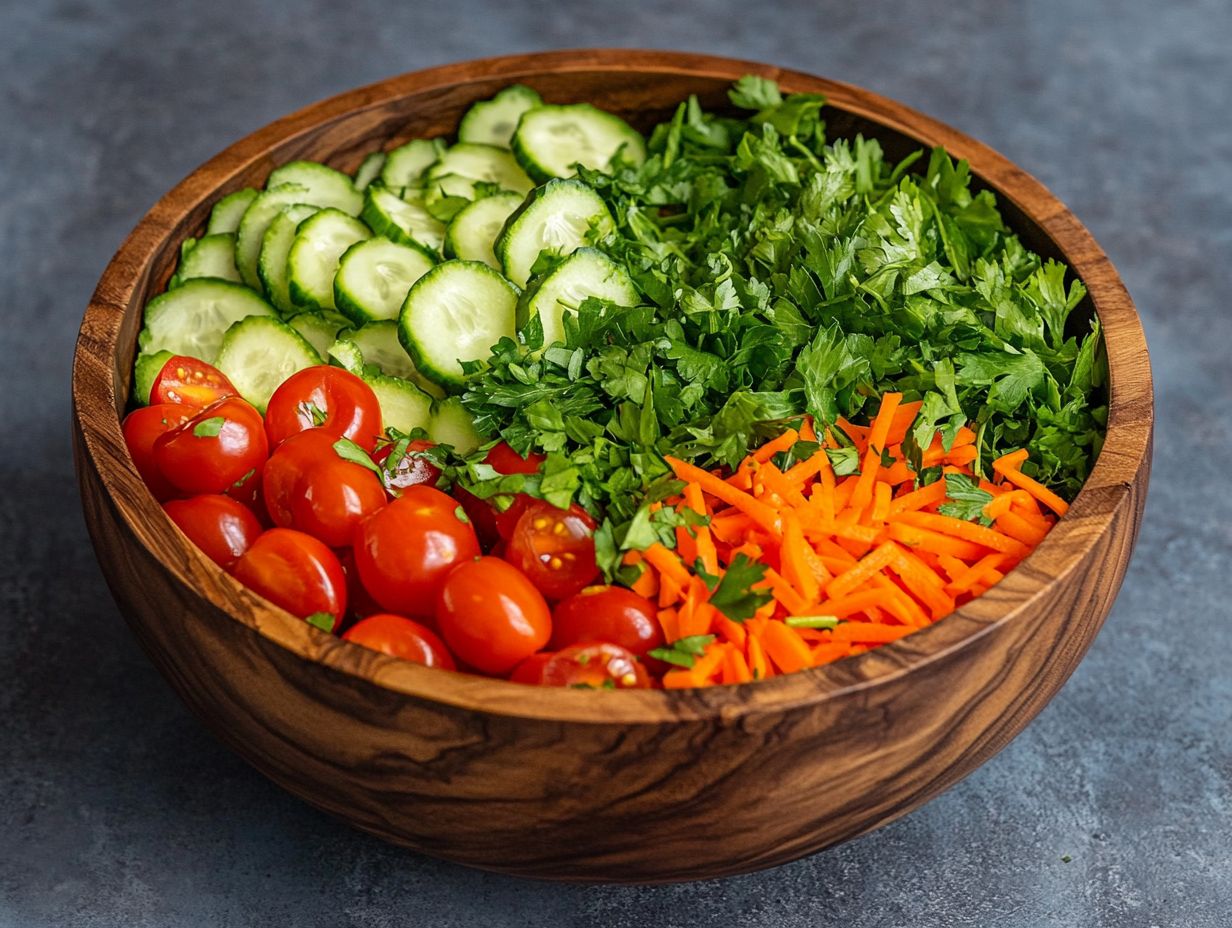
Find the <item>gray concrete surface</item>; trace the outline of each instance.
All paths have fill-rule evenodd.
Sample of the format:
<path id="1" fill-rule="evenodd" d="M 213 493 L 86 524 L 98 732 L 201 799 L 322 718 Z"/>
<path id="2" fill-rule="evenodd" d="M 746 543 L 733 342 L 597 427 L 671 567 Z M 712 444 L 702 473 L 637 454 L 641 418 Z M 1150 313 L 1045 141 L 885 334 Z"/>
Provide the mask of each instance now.
<path id="1" fill-rule="evenodd" d="M 1232 925 L 1232 637 L 1228 458 L 1231 444 L 1232 142 L 1228 98 L 1232 85 L 1232 7 L 1224 0 L 1048 0 L 710 2 L 568 3 L 394 0 L 326 3 L 13 0 L 0 5 L 0 378 L 0 926 L 601 926 L 902 926 L 1208 928 Z M 1110 622 L 1070 684 L 1009 749 L 939 800 L 874 835 L 769 873 L 667 888 L 559 887 L 476 873 L 390 848 L 325 818 L 273 787 L 203 733 L 140 654 L 111 602 L 83 532 L 68 442 L 68 371 L 75 329 L 93 283 L 122 237 L 161 192 L 227 143 L 302 103 L 398 72 L 483 54 L 584 45 L 681 47 L 777 62 L 862 84 L 921 108 L 988 142 L 1042 178 L 1090 227 L 1122 271 L 1145 319 L 1157 379 L 1159 422 L 1154 484 L 1137 557 Z"/>

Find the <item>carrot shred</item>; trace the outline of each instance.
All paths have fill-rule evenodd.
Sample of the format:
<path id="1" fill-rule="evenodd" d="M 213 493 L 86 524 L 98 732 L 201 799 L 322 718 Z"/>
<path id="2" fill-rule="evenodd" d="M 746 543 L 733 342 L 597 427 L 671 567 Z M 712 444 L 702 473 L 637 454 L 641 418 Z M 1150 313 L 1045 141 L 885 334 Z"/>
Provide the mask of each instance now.
<path id="1" fill-rule="evenodd" d="M 827 596 L 835 598 L 852 591 L 862 583 L 890 564 L 899 550 L 897 544 L 887 540 L 863 558 L 858 563 L 836 577 L 826 587 Z"/>
<path id="2" fill-rule="evenodd" d="M 768 655 L 782 673 L 791 673 L 811 666 L 812 661 L 808 646 L 796 631 L 780 621 L 771 621 L 762 635 L 762 642 Z"/>
<path id="3" fill-rule="evenodd" d="M 912 548 L 921 548 L 949 556 L 966 560 L 980 557 L 987 551 L 984 547 L 976 543 L 945 535 L 938 532 L 902 522 L 894 522 L 887 526 L 886 532 L 890 538 Z"/>
<path id="4" fill-rule="evenodd" d="M 659 571 L 663 578 L 671 578 L 679 587 L 684 588 L 689 584 L 691 576 L 678 556 L 659 542 L 654 542 L 642 552 L 645 559 Z"/>
<path id="5" fill-rule="evenodd" d="M 752 459 L 760 463 L 768 462 L 778 453 L 789 450 L 799 439 L 798 431 L 789 428 L 776 438 L 764 444 L 752 454 Z"/>
<path id="6" fill-rule="evenodd" d="M 891 516 L 920 509 L 924 507 L 944 500 L 947 492 L 944 480 L 937 480 L 929 485 L 905 494 L 892 501 L 890 509 Z"/>
<path id="7" fill-rule="evenodd" d="M 912 512 L 904 512 L 896 517 L 903 522 L 960 538 L 991 549 L 1021 556 L 1025 556 L 1027 549 L 1021 542 L 993 529 L 959 519 L 932 513 Z"/>
<path id="8" fill-rule="evenodd" d="M 1016 466 L 1012 467 L 1003 463 L 1007 459 L 1003 457 L 994 462 L 993 468 L 1009 482 L 1024 490 L 1059 516 L 1063 515 L 1069 510 L 1069 505 L 1055 493 L 1037 481 L 1021 472 Z"/>
<path id="9" fill-rule="evenodd" d="M 631 589 L 639 595 L 649 599 L 656 598 L 659 588 L 658 574 L 646 564 L 637 578 L 631 585 Z"/>
<path id="10" fill-rule="evenodd" d="M 737 489 L 710 473 L 676 458 L 667 455 L 665 460 L 678 478 L 685 481 L 698 483 L 705 491 L 744 512 L 756 523 L 777 539 L 781 536 L 779 516 L 773 509 L 755 499 L 747 493 Z"/>

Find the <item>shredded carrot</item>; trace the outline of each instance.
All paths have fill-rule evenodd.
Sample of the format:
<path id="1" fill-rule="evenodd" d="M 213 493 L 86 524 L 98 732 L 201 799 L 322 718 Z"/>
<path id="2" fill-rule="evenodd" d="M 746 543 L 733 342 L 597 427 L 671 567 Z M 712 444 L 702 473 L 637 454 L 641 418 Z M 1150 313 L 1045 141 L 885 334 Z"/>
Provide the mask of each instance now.
<path id="1" fill-rule="evenodd" d="M 659 589 L 659 583 L 657 574 L 647 566 L 644 566 L 642 571 L 638 577 L 631 585 L 631 589 L 639 595 L 649 599 L 656 597 Z"/>
<path id="2" fill-rule="evenodd" d="M 1032 478 L 1024 474 L 1017 468 L 1002 464 L 1006 458 L 1001 458 L 993 464 L 994 470 L 1001 475 L 1009 482 L 1019 487 L 1038 500 L 1059 516 L 1063 515 L 1068 511 L 1069 505 L 1055 493 Z"/>
<path id="3" fill-rule="evenodd" d="M 944 500 L 947 492 L 946 485 L 943 480 L 938 480 L 928 485 L 903 495 L 892 501 L 890 509 L 891 516 L 906 512 L 917 510 Z"/>
<path id="4" fill-rule="evenodd" d="M 906 523 L 963 539 L 988 548 L 1005 552 L 1021 557 L 1027 553 L 1027 549 L 1021 542 L 993 529 L 959 519 L 932 513 L 906 512 L 896 517 Z"/>
<path id="5" fill-rule="evenodd" d="M 780 621 L 771 621 L 761 636 L 766 652 L 781 672 L 790 673 L 806 668 L 811 665 L 811 657 L 808 646 L 796 631 Z"/>
<path id="6" fill-rule="evenodd" d="M 854 589 L 890 564 L 899 550 L 897 545 L 891 541 L 886 541 L 852 567 L 838 576 L 827 585 L 826 594 L 833 598 L 841 596 Z"/>
<path id="7" fill-rule="evenodd" d="M 799 439 L 798 431 L 789 428 L 776 438 L 757 449 L 752 455 L 752 459 L 760 463 L 768 462 L 778 453 L 789 450 Z"/>
<path id="8" fill-rule="evenodd" d="M 712 474 L 706 471 L 668 455 L 665 460 L 678 478 L 685 481 L 698 483 L 706 492 L 744 512 L 756 523 L 776 538 L 780 537 L 780 520 L 778 515 L 773 509 L 758 501 L 745 492 L 732 487 Z"/>
<path id="9" fill-rule="evenodd" d="M 678 556 L 659 542 L 655 542 L 643 551 L 644 558 L 657 569 L 663 577 L 670 577 L 681 588 L 686 587 L 692 577 Z"/>

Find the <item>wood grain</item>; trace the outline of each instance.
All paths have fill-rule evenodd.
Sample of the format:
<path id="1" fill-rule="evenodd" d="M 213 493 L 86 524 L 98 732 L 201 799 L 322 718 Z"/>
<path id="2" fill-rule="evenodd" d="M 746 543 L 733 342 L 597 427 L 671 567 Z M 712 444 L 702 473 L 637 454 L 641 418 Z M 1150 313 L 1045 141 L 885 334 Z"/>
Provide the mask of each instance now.
<path id="1" fill-rule="evenodd" d="M 1136 539 L 1149 475 L 1153 405 L 1147 350 L 1138 317 L 1113 267 L 1083 226 L 1036 180 L 982 144 L 899 104 L 845 84 L 758 64 L 696 55 L 621 50 L 564 52 L 467 62 L 393 78 L 319 103 L 274 123 L 218 154 L 159 201 L 125 241 L 101 279 L 81 326 L 73 373 L 75 453 L 87 522 L 110 587 L 145 650 L 202 722 L 252 764 L 304 800 L 385 839 L 464 864 L 517 874 L 567 880 L 666 881 L 734 874 L 783 863 L 883 825 L 950 786 L 1005 746 L 1052 697 L 1081 660 L 1112 605 Z M 717 107 L 729 82 L 749 71 L 779 80 L 786 90 L 826 93 L 830 133 L 875 135 L 892 155 L 935 143 L 970 161 L 977 178 L 996 193 L 1011 224 L 1032 248 L 1070 263 L 1089 288 L 1089 305 L 1102 319 L 1111 375 L 1108 438 L 1087 484 L 1046 541 L 990 592 L 925 631 L 857 658 L 752 685 L 669 692 L 594 692 L 532 689 L 398 662 L 323 634 L 242 589 L 182 538 L 146 491 L 125 451 L 119 427 L 143 304 L 168 278 L 181 238 L 198 230 L 219 195 L 262 180 L 275 165 L 303 156 L 352 170 L 367 150 L 417 136 L 451 133 L 465 107 L 512 81 L 526 82 L 552 101 L 589 100 L 648 127 L 690 93 Z"/>

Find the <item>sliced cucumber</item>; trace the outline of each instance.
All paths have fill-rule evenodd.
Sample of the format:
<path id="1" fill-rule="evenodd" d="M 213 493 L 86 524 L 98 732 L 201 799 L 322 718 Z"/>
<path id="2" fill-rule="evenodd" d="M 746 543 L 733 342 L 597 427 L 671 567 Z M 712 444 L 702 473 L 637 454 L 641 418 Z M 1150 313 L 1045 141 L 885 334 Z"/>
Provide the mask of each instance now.
<path id="1" fill-rule="evenodd" d="M 365 201 L 361 217 L 374 233 L 406 246 L 420 248 L 433 258 L 437 256 L 443 243 L 445 227 L 419 203 L 406 201 L 384 187 L 370 186 L 365 192 Z"/>
<path id="2" fill-rule="evenodd" d="M 384 152 L 379 151 L 368 154 L 356 171 L 353 182 L 355 189 L 361 192 L 367 188 L 371 182 L 379 177 L 387 157 Z"/>
<path id="3" fill-rule="evenodd" d="M 287 324 L 271 317 L 251 317 L 240 321 L 229 328 L 222 342 L 216 365 L 231 381 L 242 397 L 263 413 L 270 397 L 280 384 L 297 371 L 322 363 L 320 356 L 302 336 Z"/>
<path id="4" fill-rule="evenodd" d="M 468 454 L 479 446 L 482 440 L 474 426 L 472 417 L 463 407 L 458 397 L 452 397 L 447 399 L 439 400 L 433 405 L 431 418 L 427 426 L 429 439 L 437 443 L 451 445 L 460 455 Z"/>
<path id="5" fill-rule="evenodd" d="M 380 173 L 381 183 L 386 187 L 395 190 L 418 186 L 426 170 L 436 162 L 445 148 L 445 143 L 439 139 L 415 139 L 389 152 Z"/>
<path id="6" fill-rule="evenodd" d="M 334 295 L 334 280 L 341 256 L 354 245 L 370 237 L 371 233 L 365 224 L 341 211 L 329 208 L 321 210 L 300 224 L 288 256 L 287 265 L 292 301 L 313 310 L 331 310 L 335 308 Z"/>
<path id="7" fill-rule="evenodd" d="M 365 373 L 363 378 L 373 390 L 379 402 L 384 427 L 408 433 L 417 428 L 427 428 L 431 418 L 432 399 L 410 381 L 377 373 Z"/>
<path id="8" fill-rule="evenodd" d="M 362 205 L 362 195 L 352 189 L 340 193 L 336 196 L 329 191 L 338 185 L 322 184 L 314 189 L 301 184 L 284 184 L 266 190 L 254 199 L 241 220 L 236 242 L 237 266 L 244 282 L 254 288 L 259 289 L 261 285 L 258 270 L 259 257 L 265 231 L 284 207 L 297 204 L 305 204 L 322 208 L 333 207 L 354 216 L 358 214 Z"/>
<path id="9" fill-rule="evenodd" d="M 599 241 L 614 229 L 614 221 L 606 204 L 592 188 L 577 180 L 556 180 L 539 187 L 527 203 L 510 217 L 496 243 L 495 250 L 506 277 L 519 287 L 526 285 L 533 267 L 541 252 L 556 254 L 569 254 L 581 246 Z"/>
<path id="10" fill-rule="evenodd" d="M 301 160 L 287 163 L 271 172 L 266 183 L 267 190 L 283 184 L 298 184 L 305 187 L 312 193 L 314 198 L 308 202 L 324 207 L 329 205 L 353 216 L 357 216 L 362 206 L 362 194 L 356 190 L 351 177 L 326 165 L 311 161 Z"/>
<path id="11" fill-rule="evenodd" d="M 340 315 L 330 312 L 304 312 L 296 315 L 285 321 L 311 345 L 323 359 L 336 340 L 350 333 L 351 329 L 348 320 Z"/>
<path id="12" fill-rule="evenodd" d="M 288 274 L 288 256 L 300 224 L 318 211 L 318 207 L 302 204 L 295 204 L 284 208 L 273 220 L 264 234 L 258 262 L 258 275 L 271 303 L 284 315 L 300 311 L 292 299 Z"/>
<path id="13" fill-rule="evenodd" d="M 344 338 L 340 338 L 330 345 L 325 356 L 329 362 L 338 366 L 357 376 L 362 376 L 363 372 L 364 360 L 359 348 L 352 342 Z"/>
<path id="14" fill-rule="evenodd" d="M 250 316 L 271 317 L 275 315 L 273 308 L 252 290 L 239 284 L 208 278 L 197 278 L 154 298 L 146 305 L 143 329 L 139 337 L 139 351 L 149 354 L 164 350 L 212 362 L 217 355 L 225 333 L 233 323 Z"/>
<path id="15" fill-rule="evenodd" d="M 258 191 L 252 188 L 242 188 L 224 197 L 215 204 L 211 211 L 206 230 L 207 235 L 236 232 L 245 211 L 258 194 Z"/>
<path id="16" fill-rule="evenodd" d="M 184 249 L 176 273 L 169 283 L 169 287 L 179 286 L 189 279 L 202 278 L 214 278 L 240 283 L 241 279 L 235 264 L 235 234 L 230 232 L 210 234 L 198 240 L 188 240 L 192 245 Z"/>
<path id="17" fill-rule="evenodd" d="M 514 132 L 523 113 L 542 104 L 542 99 L 536 91 L 524 85 L 514 84 L 503 89 L 490 100 L 475 103 L 461 119 L 458 129 L 458 138 L 460 142 L 488 144 L 508 148 Z"/>
<path id="18" fill-rule="evenodd" d="M 495 242 L 508 218 L 525 201 L 523 196 L 512 193 L 501 193 L 474 201 L 457 213 L 447 228 L 444 245 L 445 254 L 450 257 L 481 261 L 499 270 L 500 264 L 495 255 L 494 248 Z"/>
<path id="19" fill-rule="evenodd" d="M 173 352 L 165 349 L 151 354 L 140 354 L 135 361 L 134 368 L 133 395 L 136 402 L 141 405 L 148 405 L 150 401 L 150 395 L 153 383 L 167 361 L 174 356 Z"/>
<path id="20" fill-rule="evenodd" d="M 396 320 L 410 287 L 435 264 L 423 250 L 400 244 L 379 236 L 355 244 L 342 255 L 334 282 L 334 298 L 336 307 L 358 324 L 381 319 Z"/>
<path id="21" fill-rule="evenodd" d="M 443 189 L 448 196 L 460 196 L 473 199 L 475 183 L 482 182 L 495 184 L 504 190 L 525 194 L 535 186 L 509 151 L 493 145 L 461 142 L 449 148 L 427 172 L 426 177 L 428 189 Z"/>
<path id="22" fill-rule="evenodd" d="M 381 320 L 366 324 L 358 329 L 340 334 L 337 341 L 329 350 L 330 354 L 338 358 L 347 369 L 357 356 L 359 368 L 409 380 L 433 398 L 445 396 L 443 389 L 420 373 L 399 339 L 397 320 Z M 345 342 L 350 348 L 339 347 Z"/>
<path id="23" fill-rule="evenodd" d="M 544 331 L 543 347 L 564 341 L 563 315 L 567 312 L 576 313 L 578 306 L 588 297 L 595 297 L 622 306 L 634 306 L 639 300 L 638 294 L 626 271 L 602 252 L 592 248 L 580 248 L 551 271 L 543 276 L 522 296 L 521 305 L 525 306 L 528 314 L 537 314 Z"/>
<path id="24" fill-rule="evenodd" d="M 617 154 L 626 162 L 639 166 L 646 158 L 645 138 L 621 118 L 585 103 L 567 105 L 544 105 L 528 111 L 522 115 L 511 142 L 512 151 L 523 168 L 536 180 L 543 181 L 553 177 L 568 177 L 573 175 L 577 164 L 594 169 L 607 169 Z"/>
<path id="25" fill-rule="evenodd" d="M 503 337 L 515 337 L 517 290 L 503 277 L 484 263 L 454 259 L 439 265 L 423 276 L 411 289 L 402 308 L 399 321 L 399 336 L 419 371 L 445 388 L 461 386 L 465 381 L 461 361 L 487 360 L 493 346 Z"/>

